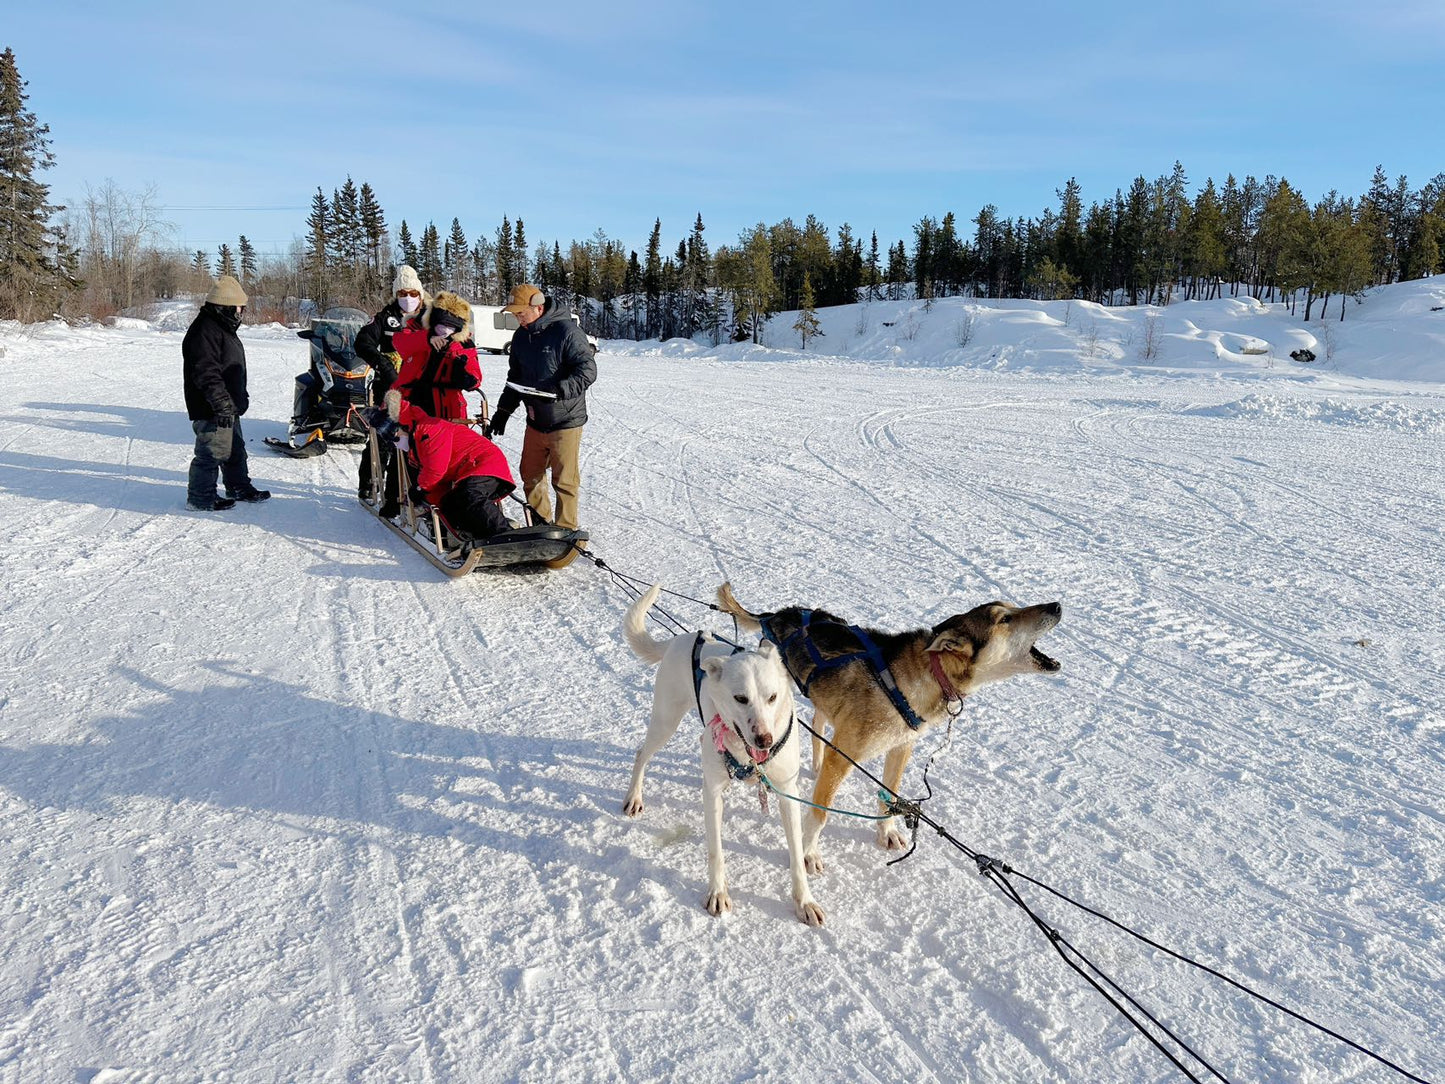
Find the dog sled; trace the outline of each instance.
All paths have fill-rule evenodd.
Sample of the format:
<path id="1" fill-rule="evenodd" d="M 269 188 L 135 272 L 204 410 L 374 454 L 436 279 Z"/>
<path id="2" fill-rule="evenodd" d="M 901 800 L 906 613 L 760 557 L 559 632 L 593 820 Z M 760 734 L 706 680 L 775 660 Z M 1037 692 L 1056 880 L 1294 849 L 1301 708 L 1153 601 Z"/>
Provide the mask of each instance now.
<path id="1" fill-rule="evenodd" d="M 374 371 L 355 351 L 356 335 L 371 318 L 354 308 L 334 308 L 311 320 L 311 326 L 296 334 L 310 343 L 310 369 L 297 380 L 297 393 L 288 438 L 265 437 L 265 445 L 290 458 L 306 458 L 327 453 L 330 442 L 359 444 L 368 440 L 368 431 L 359 413 L 371 405 Z"/>
<path id="2" fill-rule="evenodd" d="M 452 578 L 460 578 L 479 570 L 531 565 L 559 569 L 571 564 L 590 537 L 586 531 L 561 527 L 541 519 L 529 505 L 524 505 L 526 522 L 512 529 L 480 541 L 463 536 L 452 527 L 435 507 L 411 499 L 410 471 L 404 454 L 397 454 L 395 465 L 400 512 L 394 519 L 381 515 L 385 489 L 378 433 L 369 428 L 366 454 L 371 457 L 372 493 L 358 497 L 360 504 L 441 572 Z"/>

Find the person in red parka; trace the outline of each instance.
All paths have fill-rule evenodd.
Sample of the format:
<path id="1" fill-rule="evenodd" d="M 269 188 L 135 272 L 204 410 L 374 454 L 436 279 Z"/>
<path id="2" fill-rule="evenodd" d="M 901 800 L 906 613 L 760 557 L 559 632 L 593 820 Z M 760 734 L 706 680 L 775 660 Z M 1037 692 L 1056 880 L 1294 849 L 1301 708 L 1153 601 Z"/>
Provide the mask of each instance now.
<path id="1" fill-rule="evenodd" d="M 395 388 L 386 395 L 387 416 L 407 433 L 407 459 L 414 472 L 413 493 L 440 511 L 454 532 L 465 539 L 480 541 L 511 528 L 498 503 L 516 488 L 505 454 L 491 440 L 466 425 L 432 417 L 404 400 Z"/>
<path id="2" fill-rule="evenodd" d="M 396 332 L 392 339 L 392 347 L 403 359 L 399 375 L 393 386 L 410 404 L 437 419 L 461 421 L 467 417 L 467 405 L 463 392 L 480 388 L 482 377 L 476 348 L 472 341 L 471 307 L 464 299 L 444 290 L 433 299 L 427 328 L 409 328 Z"/>

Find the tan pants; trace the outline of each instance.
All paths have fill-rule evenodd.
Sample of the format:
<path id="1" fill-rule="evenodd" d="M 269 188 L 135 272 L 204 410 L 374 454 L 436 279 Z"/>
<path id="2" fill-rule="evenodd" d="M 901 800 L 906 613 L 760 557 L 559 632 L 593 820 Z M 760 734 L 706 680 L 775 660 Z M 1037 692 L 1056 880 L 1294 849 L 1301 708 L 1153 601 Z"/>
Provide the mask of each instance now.
<path id="1" fill-rule="evenodd" d="M 525 432 L 519 468 L 522 486 L 528 503 L 545 519 L 552 520 L 551 503 L 545 477 L 550 469 L 557 498 L 557 513 L 554 522 L 561 527 L 576 528 L 580 526 L 578 497 L 580 485 L 579 455 L 582 426 L 548 433 L 539 431 L 529 426 Z"/>

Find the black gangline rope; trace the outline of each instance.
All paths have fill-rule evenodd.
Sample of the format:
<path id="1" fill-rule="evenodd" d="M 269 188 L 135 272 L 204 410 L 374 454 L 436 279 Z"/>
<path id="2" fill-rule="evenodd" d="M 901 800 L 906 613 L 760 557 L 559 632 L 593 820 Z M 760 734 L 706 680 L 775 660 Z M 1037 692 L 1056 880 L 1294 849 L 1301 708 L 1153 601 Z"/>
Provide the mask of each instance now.
<path id="1" fill-rule="evenodd" d="M 927 790 L 926 798 L 911 800 L 894 795 L 885 784 L 820 732 L 800 719 L 798 724 L 837 753 L 877 788 L 891 815 L 900 815 L 913 834 L 910 850 L 887 864 L 898 863 L 916 851 L 918 826 L 923 823 L 975 863 L 980 874 L 1023 911 L 1067 966 L 1077 973 L 1193 1083 L 1200 1079 L 1153 1033 L 1119 1002 L 1123 1000 L 1220 1081 L 1232 1082 L 1135 999 L 1075 945 L 1049 924 L 1027 903 L 1009 877 L 1014 875 L 1072 906 L 1106 922 L 1144 944 L 1223 981 L 1251 997 L 1331 1037 L 1419 1084 L 1433 1084 L 1428 1079 L 1414 1074 L 1372 1050 L 1261 993 L 1218 970 L 1163 945 L 1105 913 L 1080 902 L 1049 885 L 968 846 L 922 810 L 922 803 L 934 795 L 925 770 L 923 783 Z M 576 551 L 606 573 L 635 600 L 645 592 L 637 586 L 647 581 L 621 573 L 588 549 L 578 546 Z M 659 606 L 652 607 L 661 624 L 680 635 L 694 631 Z M 662 592 L 719 612 L 726 612 L 716 604 L 661 587 Z"/>

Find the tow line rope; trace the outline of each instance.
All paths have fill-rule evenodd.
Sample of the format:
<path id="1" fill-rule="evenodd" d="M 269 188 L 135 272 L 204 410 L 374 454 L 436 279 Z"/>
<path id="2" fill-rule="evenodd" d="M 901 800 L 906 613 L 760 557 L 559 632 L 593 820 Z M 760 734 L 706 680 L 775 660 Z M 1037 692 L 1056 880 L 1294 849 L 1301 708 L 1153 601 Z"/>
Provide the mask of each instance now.
<path id="1" fill-rule="evenodd" d="M 900 815 L 910 832 L 911 845 L 904 854 L 887 862 L 889 866 L 909 858 L 916 851 L 919 827 L 925 825 L 975 863 L 979 873 L 1024 912 L 1065 964 L 1077 973 L 1190 1081 L 1200 1084 L 1201 1080 L 1160 1037 L 1140 1020 L 1141 1016 L 1216 1079 L 1228 1084 L 1232 1082 L 1130 994 L 1056 928 L 1049 925 L 1023 897 L 1009 877 L 1015 877 L 1104 922 L 1148 946 L 1224 982 L 1257 1001 L 1270 1006 L 1336 1040 L 1418 1084 L 1433 1084 L 1376 1052 L 1210 966 L 1167 947 L 1101 911 L 1091 907 L 1001 861 L 969 847 L 923 810 L 922 803 L 934 795 L 926 777 L 936 755 L 951 745 L 951 722 L 945 745 L 929 757 L 923 779 L 928 794 L 922 799 L 903 799 L 818 730 L 799 719 L 799 725 L 837 753 L 877 788 L 878 798 L 886 807 L 884 814 L 872 815 L 827 807 L 768 788 L 781 797 L 824 811 L 867 820 L 881 820 Z M 636 585 L 646 582 L 618 571 L 587 549 L 577 546 L 577 552 L 605 572 L 635 600 L 645 592 Z M 681 636 L 695 631 L 658 606 L 652 607 L 660 623 Z M 663 588 L 664 593 L 722 612 L 718 605 Z"/>

